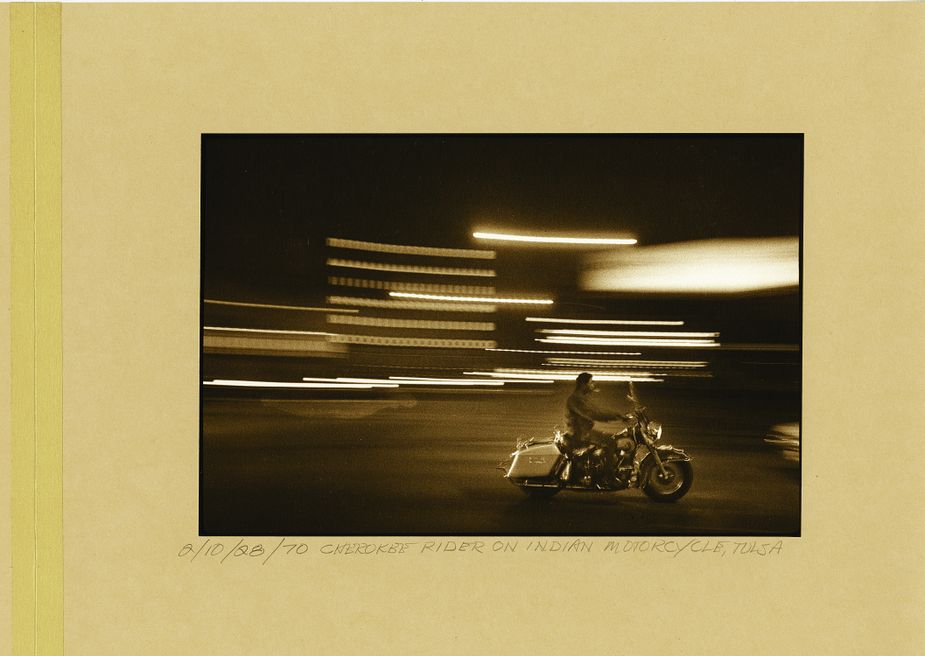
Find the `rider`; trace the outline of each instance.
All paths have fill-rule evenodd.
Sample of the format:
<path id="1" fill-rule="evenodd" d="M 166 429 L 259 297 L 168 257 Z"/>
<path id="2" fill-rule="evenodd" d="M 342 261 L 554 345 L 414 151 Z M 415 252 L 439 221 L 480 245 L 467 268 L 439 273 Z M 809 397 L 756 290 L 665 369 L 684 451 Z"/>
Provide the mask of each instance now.
<path id="1" fill-rule="evenodd" d="M 607 446 L 606 436 L 599 431 L 594 430 L 594 421 L 611 421 L 618 420 L 629 421 L 632 417 L 618 413 L 608 413 L 595 408 L 591 402 L 590 395 L 597 390 L 590 373 L 583 372 L 576 379 L 576 385 L 566 404 L 569 434 L 566 444 L 570 451 L 586 446 Z M 608 461 L 611 454 L 607 453 Z"/>

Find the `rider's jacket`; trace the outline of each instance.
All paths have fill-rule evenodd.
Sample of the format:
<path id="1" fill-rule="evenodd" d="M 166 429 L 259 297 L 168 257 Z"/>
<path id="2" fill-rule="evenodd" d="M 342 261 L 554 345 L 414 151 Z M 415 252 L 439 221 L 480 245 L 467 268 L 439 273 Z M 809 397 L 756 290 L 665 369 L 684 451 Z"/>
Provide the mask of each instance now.
<path id="1" fill-rule="evenodd" d="M 610 421 L 622 418 L 620 413 L 607 413 L 595 408 L 591 401 L 589 393 L 582 389 L 576 389 L 568 398 L 566 406 L 567 410 L 567 421 L 569 432 L 576 442 L 584 442 L 591 435 L 595 421 Z"/>

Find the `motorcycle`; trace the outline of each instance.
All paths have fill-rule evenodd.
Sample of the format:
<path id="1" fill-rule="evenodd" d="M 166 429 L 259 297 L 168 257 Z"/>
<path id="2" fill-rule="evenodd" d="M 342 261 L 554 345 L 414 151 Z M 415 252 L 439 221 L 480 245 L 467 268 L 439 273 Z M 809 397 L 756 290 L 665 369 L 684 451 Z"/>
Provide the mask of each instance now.
<path id="1" fill-rule="evenodd" d="M 606 436 L 602 444 L 585 445 L 573 450 L 568 445 L 568 437 L 556 428 L 553 438 L 519 441 L 509 460 L 499 465 L 506 479 L 532 498 L 548 498 L 564 490 L 610 492 L 637 487 L 656 502 L 675 502 L 689 491 L 693 481 L 691 457 L 682 450 L 660 442 L 662 435 L 662 426 L 649 418 L 646 407 L 640 404 L 630 383 L 631 394 L 626 397 L 633 403 L 634 411 L 629 417 L 632 423 L 621 432 Z"/>

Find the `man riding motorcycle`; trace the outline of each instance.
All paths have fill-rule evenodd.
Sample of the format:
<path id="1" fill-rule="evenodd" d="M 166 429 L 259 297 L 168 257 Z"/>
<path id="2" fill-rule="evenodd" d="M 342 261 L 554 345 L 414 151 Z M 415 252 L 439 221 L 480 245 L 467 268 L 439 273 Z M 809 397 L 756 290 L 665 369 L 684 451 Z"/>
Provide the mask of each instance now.
<path id="1" fill-rule="evenodd" d="M 591 401 L 591 395 L 597 388 L 590 373 L 583 372 L 576 379 L 576 387 L 566 402 L 568 433 L 565 437 L 565 445 L 569 452 L 569 457 L 577 464 L 586 461 L 589 454 L 595 454 L 608 464 L 613 462 L 614 450 L 617 446 L 624 448 L 608 438 L 604 433 L 594 430 L 594 421 L 613 421 L 617 420 L 630 421 L 633 417 L 619 413 L 605 412 L 595 407 Z M 574 453 L 583 447 L 595 447 L 578 456 Z M 631 443 L 625 448 L 632 448 L 632 440 L 622 437 Z M 604 483 L 597 479 L 596 484 Z M 573 467 L 573 472 L 579 467 Z"/>

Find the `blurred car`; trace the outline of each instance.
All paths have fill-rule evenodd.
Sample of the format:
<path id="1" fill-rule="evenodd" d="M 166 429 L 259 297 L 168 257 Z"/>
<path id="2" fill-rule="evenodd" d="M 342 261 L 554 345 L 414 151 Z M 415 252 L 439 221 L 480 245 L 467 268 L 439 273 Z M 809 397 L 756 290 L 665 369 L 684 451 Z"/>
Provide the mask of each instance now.
<path id="1" fill-rule="evenodd" d="M 787 460 L 796 463 L 800 463 L 800 425 L 797 421 L 790 423 L 783 423 L 774 425 L 769 429 L 768 434 L 764 439 L 766 443 L 778 449 L 783 457 Z"/>

